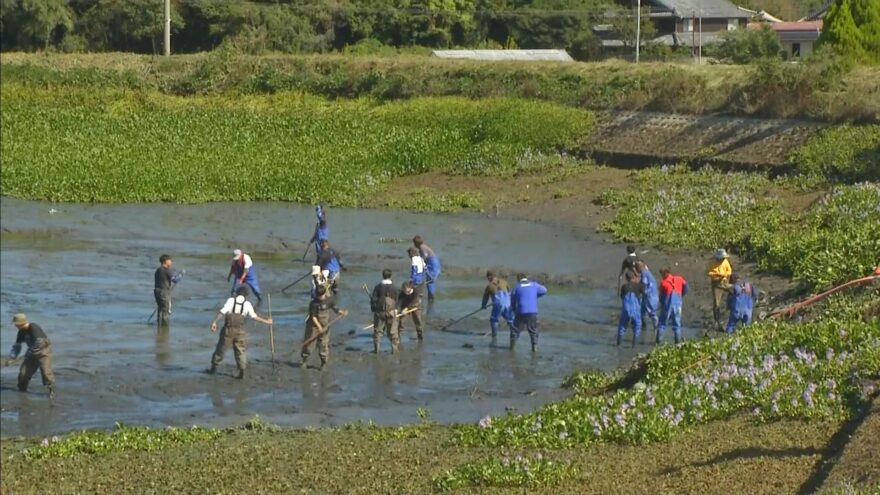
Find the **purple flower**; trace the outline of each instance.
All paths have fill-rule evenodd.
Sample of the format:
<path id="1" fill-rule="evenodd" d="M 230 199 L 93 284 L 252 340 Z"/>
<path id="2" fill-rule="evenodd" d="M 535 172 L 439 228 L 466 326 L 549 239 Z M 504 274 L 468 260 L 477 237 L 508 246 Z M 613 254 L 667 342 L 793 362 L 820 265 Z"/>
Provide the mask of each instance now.
<path id="1" fill-rule="evenodd" d="M 684 416 L 683 412 L 679 411 L 680 412 L 677 412 L 672 422 L 673 426 L 676 426 L 683 420 Z"/>
<path id="2" fill-rule="evenodd" d="M 52 436 L 51 441 L 53 443 L 59 442 L 61 439 L 57 436 Z"/>
<path id="3" fill-rule="evenodd" d="M 491 416 L 487 415 L 480 419 L 478 424 L 481 429 L 484 429 L 489 428 L 492 424 L 492 420 Z"/>
<path id="4" fill-rule="evenodd" d="M 798 401 L 796 397 L 793 397 L 790 402 L 793 408 L 798 406 Z"/>
<path id="5" fill-rule="evenodd" d="M 626 425 L 625 419 L 623 415 L 621 414 L 616 414 L 615 417 L 615 422 L 621 427 L 625 427 Z"/>
<path id="6" fill-rule="evenodd" d="M 41 446 L 45 447 L 49 445 L 49 439 L 47 438 L 43 438 L 41 442 Z"/>
<path id="7" fill-rule="evenodd" d="M 735 390 L 733 393 L 733 395 L 734 399 L 738 400 L 742 400 L 744 397 L 744 395 L 739 390 Z"/>
<path id="8" fill-rule="evenodd" d="M 600 437 L 601 435 L 601 429 L 598 427 L 594 427 L 594 428 L 593 432 L 596 437 Z"/>
<path id="9" fill-rule="evenodd" d="M 826 387 L 830 390 L 835 390 L 836 388 L 836 383 L 834 379 L 829 378 L 826 382 Z"/>
<path id="10" fill-rule="evenodd" d="M 503 457 L 501 462 L 504 467 L 509 467 L 510 463 L 510 460 L 507 456 Z"/>
<path id="11" fill-rule="evenodd" d="M 828 348 L 826 351 L 826 359 L 827 361 L 831 361 L 833 359 L 834 355 L 834 351 L 832 348 Z"/>
<path id="12" fill-rule="evenodd" d="M 535 458 L 538 462 L 539 461 L 543 460 L 543 456 L 542 453 L 538 452 L 535 456 Z"/>
<path id="13" fill-rule="evenodd" d="M 700 407 L 701 405 L 701 400 L 699 397 L 694 399 L 693 398 L 692 405 L 695 407 Z"/>
<path id="14" fill-rule="evenodd" d="M 568 435 L 569 434 L 565 431 L 561 431 L 558 435 L 559 440 L 563 441 L 567 439 Z"/>
<path id="15" fill-rule="evenodd" d="M 775 415 L 779 413 L 779 410 L 777 402 L 774 400 L 772 403 L 771 408 L 771 412 Z"/>

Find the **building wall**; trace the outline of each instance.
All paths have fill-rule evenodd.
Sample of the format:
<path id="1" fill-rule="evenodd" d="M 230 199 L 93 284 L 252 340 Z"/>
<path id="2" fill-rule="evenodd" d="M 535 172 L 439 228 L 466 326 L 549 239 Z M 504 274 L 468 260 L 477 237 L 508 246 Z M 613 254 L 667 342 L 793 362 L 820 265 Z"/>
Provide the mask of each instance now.
<path id="1" fill-rule="evenodd" d="M 728 30 L 728 18 L 702 18 L 702 32 L 716 32 Z M 685 30 L 685 19 L 677 19 L 675 28 L 677 33 L 691 32 Z M 745 29 L 747 24 L 747 19 L 736 19 L 737 23 L 737 29 Z M 698 16 L 694 23 L 694 32 L 698 32 L 700 28 L 700 20 Z"/>
<path id="2" fill-rule="evenodd" d="M 783 41 L 783 46 L 786 54 L 786 58 L 790 60 L 798 58 L 793 56 L 793 45 L 799 42 L 800 48 L 800 59 L 809 55 L 813 52 L 814 41 Z"/>

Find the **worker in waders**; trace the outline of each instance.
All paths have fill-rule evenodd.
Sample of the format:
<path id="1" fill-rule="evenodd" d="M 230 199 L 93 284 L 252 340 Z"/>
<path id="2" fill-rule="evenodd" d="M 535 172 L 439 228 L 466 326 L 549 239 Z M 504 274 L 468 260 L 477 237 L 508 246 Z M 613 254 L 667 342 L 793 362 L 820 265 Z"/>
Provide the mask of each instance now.
<path id="1" fill-rule="evenodd" d="M 386 268 L 382 273 L 382 280 L 374 288 L 371 294 L 371 310 L 374 316 L 373 321 L 373 333 L 374 353 L 379 354 L 382 336 L 387 334 L 391 344 L 392 354 L 396 354 L 399 350 L 398 315 L 398 290 L 392 280 L 392 271 Z"/>
<path id="2" fill-rule="evenodd" d="M 321 363 L 320 369 L 324 369 L 328 361 L 329 355 L 329 340 L 330 310 L 341 316 L 347 315 L 348 311 L 337 307 L 332 293 L 324 286 L 319 286 L 316 290 L 316 295 L 310 303 L 305 328 L 304 342 L 316 340 Z M 301 347 L 301 368 L 305 369 L 311 352 L 312 341 Z M 316 339 L 313 339 L 314 335 L 318 335 Z"/>
<path id="3" fill-rule="evenodd" d="M 744 326 L 748 326 L 752 321 L 752 317 L 753 309 L 757 299 L 758 291 L 749 282 L 740 279 L 739 274 L 733 273 L 729 278 L 731 285 L 727 299 L 727 305 L 730 313 L 726 329 L 727 334 L 732 334 L 740 323 Z"/>
<path id="4" fill-rule="evenodd" d="M 233 260 L 227 279 L 228 282 L 233 276 L 235 277 L 232 288 L 232 294 L 235 294 L 238 288 L 243 285 L 247 285 L 257 298 L 259 304 L 261 301 L 261 292 L 254 264 L 251 257 L 239 249 L 235 249 Z"/>
<path id="5" fill-rule="evenodd" d="M 708 267 L 707 274 L 710 279 L 710 283 L 713 297 L 713 317 L 716 328 L 720 332 L 722 328 L 721 311 L 727 294 L 730 288 L 729 279 L 732 273 L 732 268 L 729 260 L 729 256 L 725 249 L 719 248 L 713 253 L 713 260 Z"/>
<path id="6" fill-rule="evenodd" d="M 227 348 L 232 345 L 236 362 L 239 372 L 237 379 L 244 379 L 246 364 L 246 343 L 245 316 L 268 325 L 274 323 L 271 318 L 265 319 L 259 316 L 255 311 L 251 303 L 247 300 L 248 290 L 246 286 L 239 286 L 234 296 L 227 299 L 224 305 L 220 310 L 211 325 L 211 332 L 217 332 L 217 324 L 222 316 L 226 322 L 221 330 L 217 345 L 213 354 L 208 374 L 214 374 L 222 361 Z"/>
<path id="7" fill-rule="evenodd" d="M 431 313 L 433 306 L 436 289 L 436 283 L 439 278 L 441 271 L 441 264 L 439 258 L 432 248 L 425 243 L 420 235 L 416 235 L 413 239 L 414 247 L 419 250 L 419 254 L 423 259 L 425 263 L 426 281 L 426 285 L 428 301 L 428 308 L 427 313 Z"/>
<path id="8" fill-rule="evenodd" d="M 530 336 L 532 352 L 537 352 L 538 334 L 537 318 L 538 312 L 538 299 L 548 293 L 547 289 L 542 285 L 534 281 L 529 280 L 524 274 L 520 274 L 516 277 L 520 280 L 511 293 L 512 308 L 514 312 L 514 327 L 511 331 L 509 349 L 513 350 L 522 330 L 527 330 Z"/>
<path id="9" fill-rule="evenodd" d="M 338 292 L 338 284 L 339 274 L 341 270 L 345 270 L 345 266 L 342 264 L 341 257 L 337 251 L 331 247 L 329 241 L 325 239 L 320 242 L 321 246 L 321 251 L 317 259 L 316 263 L 322 271 L 326 271 L 328 280 L 333 293 Z"/>
<path id="10" fill-rule="evenodd" d="M 316 255 L 320 255 L 322 251 L 321 241 L 329 240 L 329 229 L 327 224 L 326 211 L 323 205 L 318 204 L 315 209 L 317 220 L 313 234 L 309 242 L 315 244 Z"/>
<path id="11" fill-rule="evenodd" d="M 658 322 L 659 318 L 657 312 L 659 304 L 659 294 L 657 281 L 646 264 L 639 259 L 635 264 L 636 270 L 644 287 L 645 292 L 641 300 L 641 318 L 643 322 L 647 316 L 652 325 L 652 333 L 656 335 Z"/>
<path id="12" fill-rule="evenodd" d="M 166 326 L 170 323 L 171 305 L 171 289 L 181 278 L 183 274 L 175 272 L 172 268 L 173 261 L 170 255 L 164 254 L 159 257 L 160 265 L 154 273 L 154 297 L 157 304 L 157 322 L 159 326 Z"/>
<path id="13" fill-rule="evenodd" d="M 656 344 L 661 343 L 666 326 L 671 322 L 675 344 L 681 343 L 681 329 L 683 296 L 687 295 L 688 287 L 686 280 L 681 276 L 677 275 L 673 275 L 668 267 L 664 267 L 661 271 L 661 280 L 659 289 L 661 308 L 656 336 Z"/>
<path id="14" fill-rule="evenodd" d="M 620 297 L 622 302 L 622 306 L 619 321 L 616 344 L 620 347 L 624 335 L 631 322 L 633 329 L 633 334 L 632 347 L 635 347 L 641 332 L 642 320 L 641 322 L 642 306 L 641 300 L 645 291 L 644 285 L 641 281 L 637 273 L 633 272 L 628 274 L 628 278 L 627 283 L 623 284 L 620 289 Z"/>
<path id="15" fill-rule="evenodd" d="M 637 272 L 635 264 L 639 259 L 634 245 L 628 245 L 626 248 L 627 254 L 622 263 L 618 278 L 618 290 L 628 279 L 628 274 Z"/>
<path id="16" fill-rule="evenodd" d="M 15 343 L 12 347 L 6 365 L 12 364 L 18 357 L 21 351 L 22 344 L 27 344 L 27 349 L 20 367 L 18 378 L 18 389 L 22 392 L 26 392 L 31 379 L 39 368 L 43 385 L 48 388 L 49 398 L 54 398 L 55 392 L 54 376 L 51 365 L 52 358 L 51 344 L 43 329 L 36 324 L 29 322 L 27 316 L 23 313 L 14 314 L 13 323 L 18 331 Z"/>
<path id="17" fill-rule="evenodd" d="M 404 282 L 398 295 L 398 314 L 406 313 L 406 316 L 410 316 L 415 326 L 418 340 L 423 340 L 423 320 L 421 311 L 422 303 L 422 296 L 415 285 L 411 280 Z M 400 335 L 404 330 L 404 320 L 405 316 L 400 316 L 398 323 L 398 331 Z"/>
<path id="18" fill-rule="evenodd" d="M 510 289 L 506 280 L 498 277 L 491 271 L 486 272 L 487 283 L 482 300 L 482 309 L 486 309 L 490 300 L 492 304 L 492 310 L 489 318 L 492 340 L 497 337 L 498 326 L 501 316 L 506 320 L 509 330 L 514 331 L 514 316 L 511 304 Z"/>

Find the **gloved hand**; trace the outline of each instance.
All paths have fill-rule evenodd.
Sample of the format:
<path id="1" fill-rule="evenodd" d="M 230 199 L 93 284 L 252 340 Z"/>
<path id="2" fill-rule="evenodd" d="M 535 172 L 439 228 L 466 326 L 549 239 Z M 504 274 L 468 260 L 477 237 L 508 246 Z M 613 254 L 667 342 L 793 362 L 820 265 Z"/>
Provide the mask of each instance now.
<path id="1" fill-rule="evenodd" d="M 17 358 L 21 351 L 21 343 L 17 343 L 12 346 L 9 356 L 11 360 L 17 359 Z"/>

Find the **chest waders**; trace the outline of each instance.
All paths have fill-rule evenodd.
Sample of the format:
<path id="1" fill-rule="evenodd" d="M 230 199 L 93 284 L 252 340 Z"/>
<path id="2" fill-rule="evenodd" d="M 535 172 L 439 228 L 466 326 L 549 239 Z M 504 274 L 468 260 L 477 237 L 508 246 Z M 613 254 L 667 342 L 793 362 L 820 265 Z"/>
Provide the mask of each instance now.
<path id="1" fill-rule="evenodd" d="M 208 372 L 212 374 L 216 371 L 218 365 L 222 362 L 224 355 L 228 346 L 232 346 L 236 363 L 239 370 L 239 374 L 236 378 L 243 379 L 246 366 L 245 345 L 245 318 L 243 314 L 244 302 L 240 303 L 234 300 L 232 311 L 225 315 L 225 324 L 221 331 L 215 351 L 212 357 L 211 367 Z"/>

